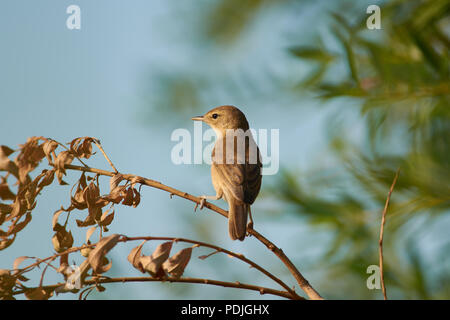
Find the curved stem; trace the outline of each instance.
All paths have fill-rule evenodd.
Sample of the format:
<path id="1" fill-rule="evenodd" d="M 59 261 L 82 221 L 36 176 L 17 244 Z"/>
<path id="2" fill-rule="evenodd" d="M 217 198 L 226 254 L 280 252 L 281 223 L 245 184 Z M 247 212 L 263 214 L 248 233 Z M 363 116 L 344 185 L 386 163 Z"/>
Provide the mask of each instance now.
<path id="1" fill-rule="evenodd" d="M 150 277 L 125 277 L 123 278 L 111 278 L 101 279 L 100 283 L 128 282 L 146 282 L 144 281 L 153 282 L 163 282 L 186 283 L 193 283 L 210 285 L 251 290 L 260 292 L 260 294 L 270 294 L 280 296 L 285 298 L 292 299 L 292 296 L 289 292 L 277 290 L 269 288 L 258 286 L 237 282 L 229 282 L 210 279 L 192 278 L 172 278 L 170 277 L 162 279 L 157 279 Z M 87 280 L 85 284 L 92 284 L 99 283 L 99 280 Z M 297 299 L 303 299 L 297 296 L 296 300 Z"/>
<path id="2" fill-rule="evenodd" d="M 240 260 L 248 264 L 276 282 L 281 286 L 295 298 L 301 298 L 292 289 L 281 280 L 259 265 L 245 257 L 245 256 L 211 244 L 199 241 L 182 238 L 166 237 L 147 237 L 126 237 L 124 241 L 133 240 L 154 240 L 179 241 L 189 243 L 196 244 L 200 246 L 207 247 L 216 250 L 216 252 L 221 252 L 227 254 Z"/>
<path id="3" fill-rule="evenodd" d="M 285 265 L 296 280 L 301 289 L 307 294 L 310 299 L 318 300 L 323 299 L 318 292 L 314 289 L 290 260 L 284 253 L 281 248 L 279 248 L 270 241 L 255 230 L 253 229 L 248 229 L 249 234 L 253 235 L 257 239 L 276 255 Z M 176 195 L 183 198 L 199 204 L 201 203 L 202 199 L 187 193 L 168 186 L 154 180 L 145 178 L 130 174 L 124 174 L 122 175 L 125 180 L 132 181 L 168 192 L 172 195 Z M 65 169 L 89 172 L 112 177 L 116 173 L 108 171 L 94 168 L 77 166 L 75 165 L 65 165 Z M 214 205 L 209 202 L 205 201 L 203 206 L 225 217 L 228 217 L 228 212 Z"/>
<path id="4" fill-rule="evenodd" d="M 177 278 L 169 277 L 160 279 L 149 277 L 120 277 L 118 278 L 99 278 L 86 280 L 83 282 L 87 285 L 91 285 L 111 283 L 140 282 L 157 282 L 190 283 L 211 285 L 257 291 L 261 294 L 269 294 L 291 299 L 293 299 L 292 295 L 289 292 L 258 286 L 237 282 L 229 282 L 210 279 L 194 278 Z M 53 290 L 66 284 L 62 283 L 59 283 L 53 285 L 43 286 L 42 289 L 49 290 Z M 26 290 L 20 290 L 13 293 L 14 295 L 23 294 Z M 301 296 L 294 299 L 301 300 Z"/>
<path id="5" fill-rule="evenodd" d="M 190 239 L 171 237 L 160 237 L 148 236 L 132 237 L 122 236 L 117 242 L 123 242 L 144 240 L 151 241 L 158 240 L 167 241 L 184 242 L 198 245 L 199 246 L 207 247 L 234 257 L 248 264 L 264 274 L 282 286 L 289 295 L 289 299 L 299 300 L 303 298 L 296 294 L 296 292 L 288 286 L 281 280 L 254 262 L 248 259 L 241 254 L 238 254 L 223 248 L 207 243 Z M 47 260 L 53 261 L 60 256 L 78 251 L 84 248 L 90 247 L 94 247 L 98 244 L 94 243 L 89 245 L 84 245 L 80 247 L 73 247 L 65 251 L 43 259 L 39 259 L 34 263 L 26 267 L 21 269 L 19 273 L 21 274 L 32 269 L 42 263 L 50 264 Z M 42 281 L 41 279 L 40 287 L 42 287 Z"/>
<path id="6" fill-rule="evenodd" d="M 100 141 L 97 139 L 95 139 L 94 142 L 99 149 L 102 153 L 105 158 L 117 175 L 118 171 L 115 166 L 114 166 L 112 162 L 105 152 L 102 146 L 101 145 Z"/>
<path id="7" fill-rule="evenodd" d="M 386 215 L 391 195 L 398 178 L 400 170 L 400 167 L 396 172 L 396 173 L 387 196 L 387 197 L 384 208 L 382 214 L 379 243 L 379 257 L 380 277 L 381 283 L 384 300 L 387 300 L 387 296 L 384 279 L 383 260 L 383 246 L 384 228 Z"/>

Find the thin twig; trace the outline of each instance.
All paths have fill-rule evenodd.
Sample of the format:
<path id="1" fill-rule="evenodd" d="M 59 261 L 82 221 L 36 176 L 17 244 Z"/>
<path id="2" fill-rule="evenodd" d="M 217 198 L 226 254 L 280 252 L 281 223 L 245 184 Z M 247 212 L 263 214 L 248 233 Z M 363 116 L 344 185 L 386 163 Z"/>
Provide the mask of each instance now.
<path id="1" fill-rule="evenodd" d="M 285 289 L 295 298 L 299 298 L 299 296 L 287 285 L 281 280 L 259 265 L 245 257 L 244 255 L 233 252 L 218 246 L 203 242 L 199 241 L 181 238 L 167 237 L 126 237 L 125 241 L 126 240 L 156 240 L 177 241 L 189 243 L 196 244 L 203 247 L 207 247 L 215 250 L 214 253 L 219 252 L 225 253 L 242 261 L 248 264 L 252 267 L 256 269 L 271 279 L 276 282 Z"/>
<path id="2" fill-rule="evenodd" d="M 212 285 L 234 288 L 245 289 L 250 290 L 257 291 L 261 294 L 270 294 L 280 296 L 285 298 L 292 299 L 291 293 L 287 292 L 273 289 L 254 285 L 237 282 L 229 282 L 209 279 L 193 278 L 174 278 L 170 277 L 162 279 L 157 279 L 150 277 L 125 277 L 121 278 L 111 278 L 96 280 L 87 280 L 86 284 L 104 283 L 125 282 L 143 282 L 148 281 L 153 282 L 157 281 L 181 283 L 192 283 Z M 299 297 L 296 299 L 304 299 Z"/>
<path id="3" fill-rule="evenodd" d="M 396 173 L 389 191 L 382 214 L 379 243 L 379 260 L 380 274 L 383 296 L 384 296 L 384 300 L 387 300 L 387 296 L 384 279 L 383 264 L 383 241 L 385 220 L 388 207 L 391 195 L 398 178 L 400 170 L 400 168 L 399 168 Z"/>
<path id="4" fill-rule="evenodd" d="M 115 166 L 114 166 L 112 162 L 103 149 L 99 140 L 95 139 L 93 141 L 100 150 L 116 174 L 118 173 L 118 171 Z"/>
<path id="5" fill-rule="evenodd" d="M 149 241 L 156 241 L 158 240 L 167 241 L 184 242 L 198 245 L 203 247 L 207 247 L 216 250 L 216 252 L 221 252 L 227 254 L 240 260 L 248 264 L 276 282 L 285 289 L 290 295 L 290 299 L 302 299 L 296 292 L 287 285 L 281 280 L 254 262 L 246 258 L 244 255 L 235 253 L 226 249 L 207 243 L 199 241 L 189 239 L 172 237 L 158 237 L 150 236 L 132 237 L 122 236 L 117 242 L 140 241 L 144 240 Z M 33 268 L 44 262 L 48 264 L 47 260 L 55 260 L 58 256 L 75 252 L 85 248 L 93 247 L 97 244 L 91 244 L 89 245 L 84 245 L 80 247 L 73 247 L 69 249 L 64 252 L 56 254 L 50 257 L 44 259 L 40 259 L 36 262 L 20 270 L 22 275 L 25 271 L 29 271 Z"/>
<path id="6" fill-rule="evenodd" d="M 283 262 L 290 272 L 294 277 L 302 290 L 306 293 L 309 298 L 315 300 L 323 300 L 323 298 L 311 285 L 307 280 L 300 272 L 287 256 L 284 253 L 282 249 L 276 246 L 269 240 L 252 228 L 247 231 L 256 238 L 266 246 L 270 250 Z"/>
<path id="7" fill-rule="evenodd" d="M 49 140 L 54 142 L 63 147 L 66 151 L 70 151 L 70 149 L 62 143 L 50 138 L 46 138 Z M 76 159 L 86 167 L 90 167 L 82 161 L 81 158 L 75 155 L 74 155 Z M 53 155 L 56 160 L 56 155 L 53 151 Z"/>
<path id="8" fill-rule="evenodd" d="M 56 271 L 58 269 L 56 268 L 55 267 L 51 265 L 51 263 L 54 259 L 53 260 L 52 258 L 50 262 L 46 262 L 45 261 L 46 265 L 41 275 L 39 286 L 40 287 L 42 287 L 43 282 L 44 278 L 44 276 L 49 266 L 53 267 Z"/>
<path id="9" fill-rule="evenodd" d="M 293 298 L 289 292 L 282 291 L 259 286 L 237 282 L 229 282 L 210 279 L 194 278 L 178 278 L 168 277 L 164 278 L 142 277 L 121 277 L 117 278 L 98 278 L 83 281 L 87 285 L 93 285 L 109 283 L 141 282 L 157 282 L 190 283 L 211 285 L 257 291 L 261 294 L 269 294 L 291 299 Z M 43 286 L 42 289 L 47 290 L 53 290 L 66 284 L 62 283 L 59 283 L 53 285 Z M 26 290 L 21 290 L 13 293 L 14 295 L 23 294 Z M 303 300 L 302 296 L 296 299 Z M 27 288 L 28 291 L 33 288 Z"/>

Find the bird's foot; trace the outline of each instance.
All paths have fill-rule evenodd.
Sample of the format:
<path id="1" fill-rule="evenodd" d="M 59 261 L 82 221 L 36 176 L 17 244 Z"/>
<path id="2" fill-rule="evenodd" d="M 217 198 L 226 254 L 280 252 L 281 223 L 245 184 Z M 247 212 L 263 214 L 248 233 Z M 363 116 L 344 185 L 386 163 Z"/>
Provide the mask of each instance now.
<path id="1" fill-rule="evenodd" d="M 197 202 L 194 208 L 194 212 L 196 212 L 197 207 L 198 209 L 199 204 L 200 204 L 200 210 L 202 210 L 204 206 L 205 202 L 206 201 L 205 196 L 201 196 L 198 198 L 202 198 L 201 199 L 200 203 L 198 203 Z"/>
<path id="2" fill-rule="evenodd" d="M 204 206 L 206 200 L 203 196 L 199 197 L 201 198 L 200 205 L 200 210 L 202 210 Z"/>

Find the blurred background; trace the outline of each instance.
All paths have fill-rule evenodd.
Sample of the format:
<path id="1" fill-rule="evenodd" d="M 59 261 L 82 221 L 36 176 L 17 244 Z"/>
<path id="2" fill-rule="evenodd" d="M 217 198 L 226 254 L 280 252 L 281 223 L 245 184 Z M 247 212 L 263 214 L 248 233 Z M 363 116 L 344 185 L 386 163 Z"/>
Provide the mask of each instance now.
<path id="1" fill-rule="evenodd" d="M 367 267 L 378 264 L 378 243 L 381 213 L 396 170 L 402 168 L 390 202 L 384 238 L 385 281 L 389 299 L 450 299 L 450 88 L 449 84 L 450 4 L 447 0 L 370 1 L 280 0 L 210 0 L 186 1 L 52 0 L 28 1 L 3 1 L 0 16 L 0 144 L 15 148 L 31 136 L 46 136 L 65 143 L 79 136 L 97 137 L 119 171 L 144 176 L 195 195 L 214 194 L 208 165 L 176 165 L 171 162 L 171 132 L 179 127 L 194 131 L 190 118 L 219 105 L 230 104 L 241 108 L 253 128 L 280 129 L 280 172 L 263 178 L 262 190 L 252 210 L 256 229 L 279 246 L 323 297 L 330 299 L 382 299 L 381 290 L 367 289 Z M 190 238 L 213 243 L 244 254 L 294 286 L 295 282 L 281 262 L 255 239 L 249 237 L 241 244 L 228 239 L 226 219 L 205 210 L 194 213 L 192 203 L 152 188 L 142 188 L 142 202 L 136 209 L 119 206 L 109 232 L 137 236 L 169 236 Z M 32 222 L 19 234 L 13 245 L 0 253 L 0 268 L 10 269 L 16 257 L 26 255 L 44 258 L 53 254 L 51 223 L 53 212 L 70 203 L 69 186 L 58 186 L 55 181 L 38 199 Z M 209 286 L 160 283 L 132 283 L 126 285 L 110 284 L 105 292 L 90 294 L 91 299 L 247 299 L 274 298 L 253 292 Z M 184 276 L 244 282 L 277 288 L 276 284 L 244 264 L 220 253 L 202 261 L 196 257 L 209 251 L 197 248 Z M 125 258 L 136 243 L 119 244 L 109 255 L 114 264 L 108 276 L 139 276 Z M 81 8 L 81 30 L 68 30 L 66 8 L 73 3 Z M 369 30 L 366 25 L 368 5 L 381 6 L 381 30 Z M 108 164 L 100 153 L 86 162 L 91 166 L 109 170 Z M 75 246 L 83 244 L 85 230 L 74 227 Z M 61 276 L 47 271 L 44 285 L 63 280 Z M 80 173 L 70 171 L 64 180 L 74 184 Z M 77 294 L 60 294 L 57 299 L 77 299 Z M 156 243 L 146 243 L 143 252 L 149 255 Z M 100 179 L 107 191 L 108 178 Z M 39 272 L 30 281 L 39 283 Z M 222 199 L 216 204 L 227 208 Z"/>

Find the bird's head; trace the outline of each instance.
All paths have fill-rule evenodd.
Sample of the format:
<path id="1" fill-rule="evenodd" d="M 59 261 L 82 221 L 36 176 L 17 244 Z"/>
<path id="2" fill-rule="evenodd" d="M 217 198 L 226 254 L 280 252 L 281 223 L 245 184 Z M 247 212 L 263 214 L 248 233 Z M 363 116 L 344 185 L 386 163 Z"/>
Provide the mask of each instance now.
<path id="1" fill-rule="evenodd" d="M 245 116 L 239 109 L 233 106 L 221 106 L 213 109 L 208 112 L 202 116 L 193 117 L 191 120 L 202 121 L 209 125 L 218 135 L 224 135 L 227 129 L 241 129 L 245 131 L 249 129 L 249 126 Z"/>

